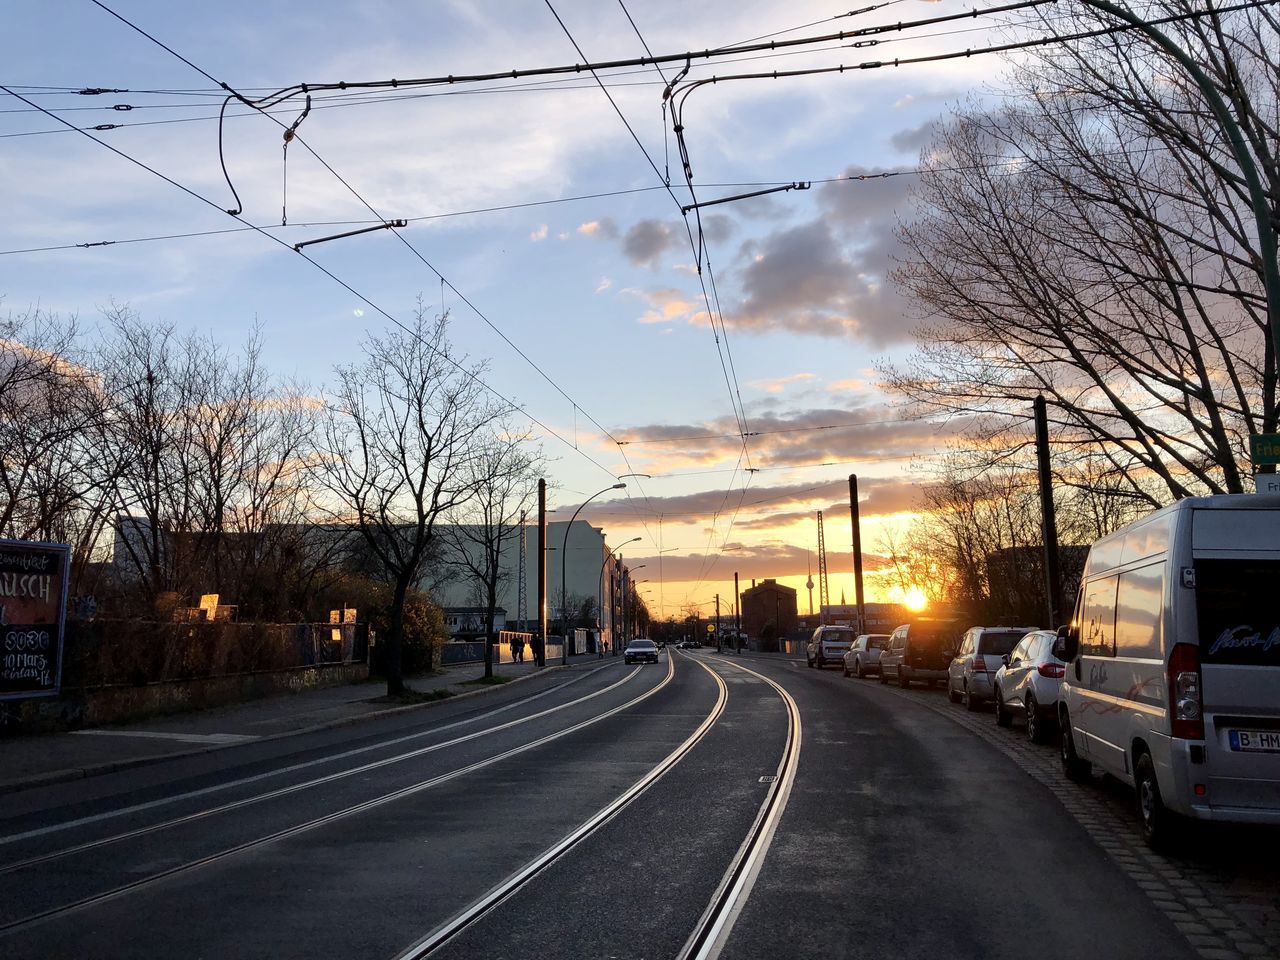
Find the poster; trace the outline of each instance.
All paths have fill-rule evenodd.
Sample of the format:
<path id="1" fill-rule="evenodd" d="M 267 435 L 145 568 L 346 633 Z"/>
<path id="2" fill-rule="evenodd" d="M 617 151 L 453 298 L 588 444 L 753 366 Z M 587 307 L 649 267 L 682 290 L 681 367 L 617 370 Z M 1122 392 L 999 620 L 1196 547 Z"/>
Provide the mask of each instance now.
<path id="1" fill-rule="evenodd" d="M 67 585 L 70 549 L 66 545 L 7 540 L 0 539 L 0 700 L 57 695 L 60 688 Z"/>

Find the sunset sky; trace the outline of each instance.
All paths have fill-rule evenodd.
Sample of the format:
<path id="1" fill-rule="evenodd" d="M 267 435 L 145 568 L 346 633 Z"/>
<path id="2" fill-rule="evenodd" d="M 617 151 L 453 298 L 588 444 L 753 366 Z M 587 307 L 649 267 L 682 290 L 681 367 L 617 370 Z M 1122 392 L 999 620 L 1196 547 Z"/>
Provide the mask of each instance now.
<path id="1" fill-rule="evenodd" d="M 716 343 L 679 204 L 689 201 L 655 69 L 614 70 L 605 81 L 659 175 L 589 74 L 362 95 L 319 93 L 298 134 L 383 217 L 411 220 L 401 234 L 423 258 L 386 231 L 315 246 L 306 251 L 360 295 L 349 292 L 287 248 L 253 231 L 25 253 L 14 250 L 226 230 L 242 224 L 10 97 L 2 104 L 0 174 L 10 186 L 0 232 L 0 294 L 5 312 L 39 307 L 96 324 L 109 303 L 126 303 L 144 317 L 241 343 L 257 324 L 271 369 L 322 394 L 334 365 L 352 360 L 362 334 L 410 317 L 419 295 L 429 311 L 449 310 L 455 344 L 488 364 L 486 382 L 540 421 L 558 519 L 626 473 L 627 492 L 598 499 L 582 514 L 606 529 L 610 544 L 643 537 L 623 550 L 659 614 L 732 591 L 732 579 L 776 577 L 802 591 L 810 553 L 816 575 L 816 510 L 826 510 L 832 599 L 853 598 L 846 475 L 860 475 L 865 550 L 874 555 L 882 529 L 911 515 L 935 455 L 965 424 L 911 421 L 878 386 L 878 364 L 910 356 L 913 315 L 890 281 L 898 218 L 909 217 L 914 176 L 840 179 L 912 168 L 946 107 L 995 92 L 1002 62 L 981 57 L 949 63 L 703 86 L 686 101 L 683 120 L 700 201 L 802 180 L 813 187 L 704 210 L 704 280 L 727 328 Z M 219 80 L 258 95 L 290 84 L 434 76 L 575 63 L 581 59 L 545 2 L 230 2 L 198 5 L 124 0 L 108 4 Z M 218 160 L 216 117 L 221 101 L 205 77 L 88 1 L 7 3 L 5 85 L 79 125 L 126 124 L 95 135 L 225 208 L 234 204 Z M 233 104 L 226 125 L 225 163 L 244 207 L 243 219 L 294 243 L 353 228 L 319 223 L 371 220 L 368 208 L 297 143 L 288 150 L 286 201 L 281 128 Z M 849 11 L 827 3 L 633 1 L 625 7 L 654 54 L 717 47 L 780 32 L 779 40 L 956 11 L 963 5 L 903 0 L 798 30 Z M 884 36 L 872 50 L 836 44 L 712 67 L 693 63 L 687 79 L 905 57 L 984 44 L 989 35 L 968 22 Z M 645 51 L 620 4 L 564 0 L 553 5 L 588 59 L 636 58 Z M 94 97 L 74 93 L 86 86 L 128 90 Z M 301 106 L 291 101 L 277 115 L 292 124 Z M 890 599 L 873 573 L 870 599 Z"/>

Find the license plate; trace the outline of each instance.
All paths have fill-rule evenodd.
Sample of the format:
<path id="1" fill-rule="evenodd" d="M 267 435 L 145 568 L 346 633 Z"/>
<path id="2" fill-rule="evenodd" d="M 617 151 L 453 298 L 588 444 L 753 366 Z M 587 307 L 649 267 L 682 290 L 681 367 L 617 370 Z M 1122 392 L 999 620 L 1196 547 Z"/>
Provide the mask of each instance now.
<path id="1" fill-rule="evenodd" d="M 1239 730 L 1233 729 L 1228 731 L 1230 747 L 1233 751 L 1252 752 L 1280 752 L 1280 731 L 1262 730 Z"/>

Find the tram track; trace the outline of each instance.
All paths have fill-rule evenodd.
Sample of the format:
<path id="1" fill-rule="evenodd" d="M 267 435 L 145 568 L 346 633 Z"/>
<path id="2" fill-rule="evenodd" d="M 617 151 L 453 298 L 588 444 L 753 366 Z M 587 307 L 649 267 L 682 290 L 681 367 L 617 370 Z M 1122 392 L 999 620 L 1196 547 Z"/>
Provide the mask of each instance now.
<path id="1" fill-rule="evenodd" d="M 576 733 L 642 703 L 668 686 L 675 677 L 675 661 L 669 657 L 667 673 L 658 683 L 633 698 L 562 729 L 464 766 L 339 809 L 291 826 L 161 870 L 127 883 L 0 924 L 0 935 L 5 935 L 70 915 L 90 907 L 118 899 L 179 875 L 184 875 L 246 852 L 293 837 L 437 787 Z M 576 702 L 591 699 L 617 687 L 636 676 L 641 667 L 621 680 Z M 548 714 L 572 704 L 567 704 L 542 712 Z M 465 739 L 474 739 L 487 731 L 481 731 Z M 512 723 L 524 723 L 527 718 Z"/>

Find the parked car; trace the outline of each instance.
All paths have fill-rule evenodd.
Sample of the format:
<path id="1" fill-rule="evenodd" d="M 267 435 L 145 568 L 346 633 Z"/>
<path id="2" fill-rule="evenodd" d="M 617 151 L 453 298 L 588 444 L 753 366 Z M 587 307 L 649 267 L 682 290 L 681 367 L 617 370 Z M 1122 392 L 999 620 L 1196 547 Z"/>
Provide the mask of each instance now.
<path id="1" fill-rule="evenodd" d="M 948 667 L 957 645 L 957 626 L 955 621 L 922 619 L 896 627 L 891 635 L 888 647 L 882 651 L 880 659 L 880 683 L 886 683 L 893 678 L 901 688 L 907 688 L 912 681 L 929 683 L 946 682 Z"/>
<path id="2" fill-rule="evenodd" d="M 951 702 L 963 702 L 968 710 L 975 711 L 993 695 L 993 678 L 1002 665 L 1002 657 L 1012 652 L 1016 644 L 1027 634 L 1038 628 L 1032 627 L 990 627 L 974 626 L 966 631 L 959 648 L 948 669 L 948 694 Z"/>
<path id="3" fill-rule="evenodd" d="M 860 678 L 880 672 L 879 662 L 882 650 L 889 644 L 890 635 L 884 634 L 858 635 L 844 657 L 844 677 L 854 676 Z"/>
<path id="4" fill-rule="evenodd" d="M 1025 716 L 1027 737 L 1034 743 L 1047 743 L 1057 723 L 1057 707 L 1065 665 L 1053 652 L 1057 634 L 1053 631 L 1034 631 L 1022 638 L 1008 654 L 1002 656 L 1002 665 L 996 672 L 993 684 L 997 725 L 1010 726 L 1015 713 Z"/>
<path id="5" fill-rule="evenodd" d="M 1061 630 L 1060 656 L 1068 663 L 1059 701 L 1062 764 L 1068 777 L 1083 777 L 1093 767 L 1134 786 L 1138 817 L 1149 844 L 1161 847 L 1177 836 L 1180 816 L 1212 821 L 1280 824 L 1280 595 L 1280 495 L 1222 495 L 1182 499 L 1094 543 L 1089 552 L 1071 626 Z"/>
<path id="6" fill-rule="evenodd" d="M 640 662 L 651 662 L 656 664 L 659 658 L 658 649 L 652 641 L 645 639 L 635 639 L 628 644 L 624 651 L 624 664 L 630 664 Z"/>
<path id="7" fill-rule="evenodd" d="M 815 630 L 806 648 L 807 665 L 811 667 L 824 668 L 829 664 L 842 663 L 844 655 L 853 643 L 854 635 L 850 627 L 830 625 L 822 625 Z"/>

